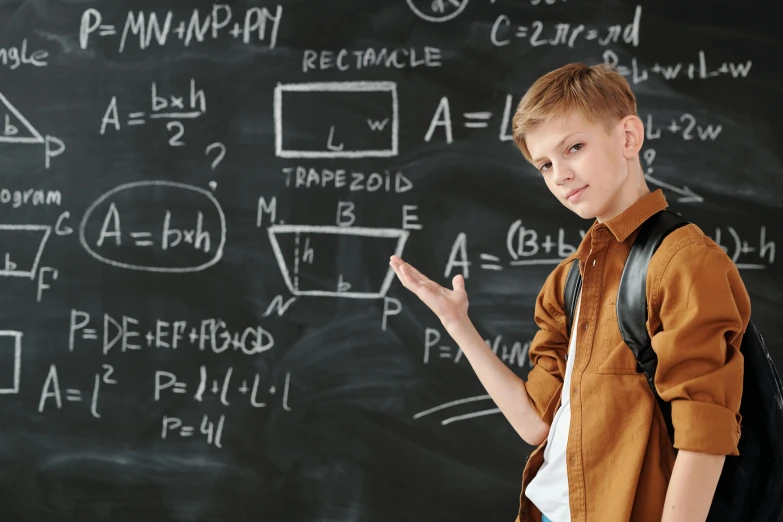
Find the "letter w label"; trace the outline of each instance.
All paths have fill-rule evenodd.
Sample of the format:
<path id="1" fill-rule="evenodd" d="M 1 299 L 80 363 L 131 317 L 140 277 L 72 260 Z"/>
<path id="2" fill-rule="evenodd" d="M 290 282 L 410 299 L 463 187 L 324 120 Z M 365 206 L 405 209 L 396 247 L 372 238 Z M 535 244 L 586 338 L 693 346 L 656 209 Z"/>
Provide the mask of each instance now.
<path id="1" fill-rule="evenodd" d="M 372 131 L 382 131 L 388 122 L 390 118 L 387 118 L 381 121 L 374 121 L 370 119 L 367 119 L 367 122 Z"/>

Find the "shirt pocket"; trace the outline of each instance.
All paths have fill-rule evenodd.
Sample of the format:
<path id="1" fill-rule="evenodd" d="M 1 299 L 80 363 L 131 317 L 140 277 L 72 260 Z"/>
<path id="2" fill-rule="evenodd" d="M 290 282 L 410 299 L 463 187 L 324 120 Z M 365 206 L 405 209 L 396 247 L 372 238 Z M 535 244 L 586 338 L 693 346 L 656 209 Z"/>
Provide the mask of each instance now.
<path id="1" fill-rule="evenodd" d="M 604 350 L 604 355 L 601 359 L 595 371 L 596 373 L 619 374 L 637 374 L 637 362 L 635 357 L 629 346 L 620 338 L 614 343 L 607 342 L 606 350 Z"/>
<path id="2" fill-rule="evenodd" d="M 618 325 L 615 306 L 612 304 L 604 309 L 603 317 L 600 323 L 600 331 L 596 332 L 597 336 L 596 350 L 597 356 L 596 373 L 621 374 L 636 374 L 637 363 L 635 356 L 630 348 L 624 341 Z"/>

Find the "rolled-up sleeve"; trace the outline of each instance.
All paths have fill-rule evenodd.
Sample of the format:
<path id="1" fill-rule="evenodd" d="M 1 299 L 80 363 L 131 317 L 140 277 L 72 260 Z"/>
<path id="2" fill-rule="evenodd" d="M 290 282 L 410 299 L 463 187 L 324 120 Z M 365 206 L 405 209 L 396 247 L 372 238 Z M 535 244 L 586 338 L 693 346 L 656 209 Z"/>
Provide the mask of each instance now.
<path id="1" fill-rule="evenodd" d="M 657 320 L 650 322 L 650 327 L 656 329 L 651 338 L 658 360 L 655 381 L 656 388 L 662 399 L 671 403 L 672 422 L 674 429 L 674 446 L 679 449 L 725 455 L 738 455 L 741 416 L 739 412 L 743 384 L 744 358 L 740 351 L 740 344 L 750 316 L 750 300 L 736 266 L 716 243 L 697 241 L 680 248 L 669 259 L 661 273 L 653 294 L 651 313 L 657 312 Z"/>
<path id="2" fill-rule="evenodd" d="M 561 370 L 565 357 L 568 342 L 565 335 L 565 318 L 558 292 L 562 293 L 562 286 L 556 283 L 563 273 L 555 269 L 547 279 L 536 300 L 534 320 L 539 329 L 532 340 L 529 350 L 529 356 L 533 366 L 528 374 L 526 382 L 526 390 L 531 403 L 540 418 L 547 424 L 551 426 L 559 396 L 562 390 L 564 377 Z"/>

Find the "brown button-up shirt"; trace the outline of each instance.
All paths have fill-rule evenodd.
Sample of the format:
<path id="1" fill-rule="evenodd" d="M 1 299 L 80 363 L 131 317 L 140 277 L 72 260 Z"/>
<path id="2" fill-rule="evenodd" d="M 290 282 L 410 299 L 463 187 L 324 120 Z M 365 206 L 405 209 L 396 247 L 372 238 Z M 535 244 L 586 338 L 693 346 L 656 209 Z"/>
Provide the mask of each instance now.
<path id="1" fill-rule="evenodd" d="M 637 373 L 635 356 L 623 340 L 618 325 L 615 304 L 621 274 L 640 224 L 667 205 L 661 189 L 641 197 L 621 214 L 603 223 L 594 222 L 573 254 L 561 262 L 547 278 L 535 305 L 535 320 L 539 328 L 528 351 L 533 365 L 525 385 L 534 410 L 550 426 L 560 404 L 568 347 L 563 295 L 568 268 L 576 257 L 583 278 L 577 341 L 570 388 L 571 418 L 566 454 L 571 519 L 575 522 L 660 522 L 675 457 L 662 414 L 643 373 Z M 743 356 L 738 349 L 750 317 L 750 300 L 737 268 L 727 254 L 697 226 L 691 223 L 668 234 L 652 258 L 647 273 L 648 322 L 646 326 L 659 361 L 654 382 L 661 398 L 670 402 L 676 449 L 737 456 L 741 417 L 739 413 L 743 380 Z M 540 522 L 542 513 L 525 495 L 525 489 L 543 464 L 545 441 L 529 455 L 523 474 L 518 522 Z"/>

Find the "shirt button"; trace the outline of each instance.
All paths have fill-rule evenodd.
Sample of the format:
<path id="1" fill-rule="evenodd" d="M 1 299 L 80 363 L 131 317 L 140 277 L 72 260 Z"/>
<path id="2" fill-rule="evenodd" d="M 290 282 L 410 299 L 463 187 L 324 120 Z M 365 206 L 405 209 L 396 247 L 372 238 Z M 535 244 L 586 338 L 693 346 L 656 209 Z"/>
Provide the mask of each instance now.
<path id="1" fill-rule="evenodd" d="M 568 355 L 566 352 L 564 359 L 565 357 L 565 361 L 568 361 Z"/>
<path id="2" fill-rule="evenodd" d="M 584 323 L 584 330 L 586 331 L 588 328 L 588 323 L 586 323 L 588 322 Z"/>

